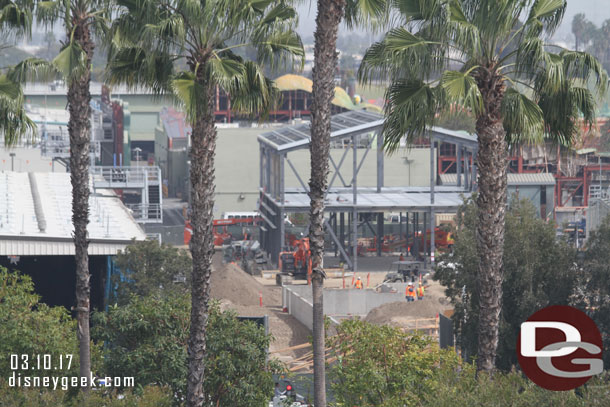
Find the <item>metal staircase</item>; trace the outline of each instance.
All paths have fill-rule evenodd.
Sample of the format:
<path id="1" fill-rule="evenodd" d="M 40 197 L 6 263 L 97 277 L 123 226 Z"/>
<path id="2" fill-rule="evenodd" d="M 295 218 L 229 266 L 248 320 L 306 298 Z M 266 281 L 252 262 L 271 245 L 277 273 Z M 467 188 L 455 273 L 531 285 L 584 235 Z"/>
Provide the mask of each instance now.
<path id="1" fill-rule="evenodd" d="M 132 211 L 132 215 L 137 222 L 144 223 L 163 223 L 161 178 L 161 169 L 157 166 L 124 166 L 120 167 L 104 166 L 93 166 L 89 169 L 92 176 L 94 190 L 99 189 L 108 189 L 131 190 L 139 194 L 140 198 L 140 202 L 136 203 L 125 203 L 125 206 Z"/>

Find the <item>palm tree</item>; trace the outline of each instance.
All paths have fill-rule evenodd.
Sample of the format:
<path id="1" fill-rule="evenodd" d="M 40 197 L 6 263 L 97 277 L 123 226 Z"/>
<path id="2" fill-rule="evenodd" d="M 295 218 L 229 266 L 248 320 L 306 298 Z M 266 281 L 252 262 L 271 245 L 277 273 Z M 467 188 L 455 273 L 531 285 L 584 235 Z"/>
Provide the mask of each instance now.
<path id="1" fill-rule="evenodd" d="M 577 13 L 573 18 L 571 25 L 571 29 L 573 34 L 575 38 L 575 50 L 578 51 L 587 25 L 587 21 L 584 13 Z"/>
<path id="2" fill-rule="evenodd" d="M 480 314 L 477 367 L 479 371 L 491 372 L 494 367 L 498 336 L 498 327 L 502 297 L 502 265 L 506 192 L 507 144 L 521 141 L 538 142 L 546 136 L 565 145 L 569 144 L 578 133 L 581 117 L 586 124 L 594 124 L 595 100 L 593 94 L 606 92 L 607 76 L 598 61 L 588 54 L 545 44 L 544 39 L 549 38 L 561 21 L 566 7 L 565 0 L 435 0 L 425 1 L 400 0 L 395 2 L 397 18 L 401 18 L 401 25 L 387 33 L 382 41 L 373 45 L 366 53 L 359 74 L 361 80 L 369 81 L 379 77 L 390 78 L 391 82 L 386 94 L 385 148 L 394 152 L 406 134 L 409 140 L 421 135 L 434 123 L 437 113 L 446 111 L 453 102 L 465 106 L 476 118 L 476 129 L 479 145 L 477 163 L 479 171 L 477 204 L 480 209 L 476 234 L 479 265 Z M 448 70 L 449 62 L 462 64 L 460 71 Z"/>
<path id="3" fill-rule="evenodd" d="M 90 281 L 87 230 L 89 211 L 89 179 L 91 124 L 90 89 L 91 63 L 95 46 L 94 35 L 103 36 L 107 30 L 108 7 L 106 1 L 90 0 L 52 0 L 36 3 L 37 20 L 51 29 L 57 22 L 61 22 L 66 33 L 60 52 L 51 62 L 38 58 L 29 58 L 18 64 L 11 72 L 11 79 L 22 83 L 34 79 L 47 79 L 58 76 L 62 77 L 68 85 L 67 97 L 69 113 L 68 130 L 70 141 L 70 159 L 69 163 L 72 189 L 72 220 L 74 228 L 74 234 L 76 273 L 76 290 L 77 336 L 79 343 L 79 371 L 81 379 L 86 377 L 87 386 L 83 386 L 83 391 L 88 391 L 91 367 L 90 346 Z"/>
<path id="4" fill-rule="evenodd" d="M 326 407 L 325 360 L 325 342 L 323 300 L 323 287 L 325 275 L 323 268 L 324 242 L 324 200 L 328 187 L 329 159 L 331 123 L 331 101 L 334 96 L 334 79 L 338 61 L 336 47 L 339 25 L 345 15 L 347 24 L 351 27 L 357 23 L 374 26 L 381 21 L 387 9 L 386 0 L 318 0 L 315 35 L 312 102 L 311 111 L 311 132 L 310 155 L 311 176 L 309 181 L 310 213 L 309 238 L 313 272 L 312 279 L 313 321 L 314 405 Z"/>
<path id="5" fill-rule="evenodd" d="M 272 81 L 264 76 L 261 63 L 273 65 L 293 60 L 295 56 L 304 57 L 300 38 L 294 33 L 295 11 L 280 0 L 214 0 L 205 2 L 186 0 L 119 0 L 117 14 L 111 30 L 112 43 L 109 55 L 109 79 L 111 84 L 123 83 L 133 86 L 144 86 L 158 94 L 173 95 L 183 105 L 192 128 L 191 141 L 191 222 L 193 234 L 190 246 L 193 261 L 191 322 L 188 352 L 187 407 L 202 406 L 209 401 L 203 390 L 204 364 L 206 356 L 206 329 L 210 288 L 211 259 L 214 251 L 212 230 L 214 201 L 214 160 L 216 137 L 214 118 L 215 88 L 219 85 L 231 96 L 232 108 L 248 113 L 267 112 L 276 92 Z M 247 46 L 256 50 L 258 63 L 246 60 L 235 52 Z"/>
<path id="6" fill-rule="evenodd" d="M 5 72 L 0 75 L 0 133 L 3 133 L 5 146 L 9 146 L 13 145 L 24 136 L 35 131 L 35 124 L 27 117 L 24 107 L 24 97 L 20 84 L 12 79 L 11 67 L 1 67 L 0 70 Z M 12 1 L 8 0 L 3 2 L 0 6 L 0 29 L 5 33 L 13 33 L 18 36 L 28 36 L 31 34 L 32 16 L 32 4 L 28 1 Z M 10 48 L 9 46 L 1 43 L 0 49 Z"/>

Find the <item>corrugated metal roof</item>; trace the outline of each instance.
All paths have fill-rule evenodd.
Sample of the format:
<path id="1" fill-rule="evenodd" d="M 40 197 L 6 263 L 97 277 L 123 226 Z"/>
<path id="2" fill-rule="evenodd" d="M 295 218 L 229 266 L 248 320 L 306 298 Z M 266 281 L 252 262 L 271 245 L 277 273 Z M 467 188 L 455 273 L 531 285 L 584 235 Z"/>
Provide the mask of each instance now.
<path id="1" fill-rule="evenodd" d="M 341 138 L 356 134 L 363 134 L 372 132 L 380 129 L 383 125 L 383 115 L 366 111 L 361 110 L 357 111 L 349 111 L 331 116 L 331 139 L 336 138 Z M 294 126 L 285 126 L 258 136 L 258 140 L 279 151 L 288 151 L 303 148 L 309 144 L 310 140 L 310 123 L 307 123 Z"/>
<path id="2" fill-rule="evenodd" d="M 73 230 L 71 215 L 71 186 L 69 173 L 36 173 L 0 172 L 0 255 L 74 255 L 74 249 L 72 240 Z M 101 190 L 91 194 L 89 203 L 90 209 L 88 232 L 91 243 L 89 247 L 89 255 L 111 255 L 124 248 L 132 239 L 145 240 L 146 236 L 127 209 L 115 194 L 107 190 Z M 44 217 L 44 231 L 40 226 L 39 217 Z M 33 199 L 34 194 L 38 195 L 39 199 Z"/>
<path id="3" fill-rule="evenodd" d="M 520 173 L 522 174 L 509 173 L 507 176 L 507 182 L 509 186 L 528 185 L 555 185 L 555 177 L 550 173 Z M 457 185 L 457 174 L 440 174 L 439 177 L 442 185 Z"/>

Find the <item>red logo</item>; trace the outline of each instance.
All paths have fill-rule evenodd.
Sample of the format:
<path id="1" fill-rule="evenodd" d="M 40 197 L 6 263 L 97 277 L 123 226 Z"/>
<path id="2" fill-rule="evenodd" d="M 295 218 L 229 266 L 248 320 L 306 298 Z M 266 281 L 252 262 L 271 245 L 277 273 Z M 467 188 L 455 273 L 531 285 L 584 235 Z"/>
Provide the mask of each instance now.
<path id="1" fill-rule="evenodd" d="M 526 322 L 522 323 L 520 333 L 517 342 L 518 361 L 523 371 L 534 383 L 548 390 L 561 391 L 571 390 L 584 384 L 594 375 L 599 374 L 603 371 L 602 350 L 602 340 L 601 335 L 593 320 L 583 312 L 573 307 L 556 305 L 544 308 L 531 315 Z"/>

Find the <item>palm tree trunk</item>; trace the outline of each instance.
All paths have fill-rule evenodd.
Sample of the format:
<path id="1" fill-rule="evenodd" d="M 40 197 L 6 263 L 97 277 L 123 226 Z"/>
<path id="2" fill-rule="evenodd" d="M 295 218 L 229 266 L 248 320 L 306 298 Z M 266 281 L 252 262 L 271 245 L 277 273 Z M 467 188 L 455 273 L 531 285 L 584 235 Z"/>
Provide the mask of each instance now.
<path id="1" fill-rule="evenodd" d="M 87 61 L 85 71 L 81 77 L 70 81 L 67 96 L 69 108 L 69 116 L 68 129 L 70 140 L 70 169 L 72 189 L 72 219 L 74 227 L 75 258 L 76 268 L 76 290 L 77 336 L 79 343 L 79 365 L 81 377 L 87 377 L 88 386 L 82 389 L 87 392 L 90 384 L 89 379 L 91 370 L 89 321 L 90 311 L 90 277 L 88 265 L 88 247 L 87 230 L 89 210 L 89 178 L 91 125 L 90 121 L 91 113 L 90 103 L 91 97 L 89 88 L 91 60 L 93 54 L 94 46 L 87 26 L 77 26 L 73 37 L 87 54 Z"/>
<path id="2" fill-rule="evenodd" d="M 479 260 L 479 270 L 478 281 L 480 297 L 480 308 L 478 338 L 477 370 L 491 373 L 494 369 L 498 341 L 499 319 L 502 302 L 502 276 L 504 240 L 504 230 L 507 190 L 507 145 L 500 111 L 500 107 L 505 89 L 503 82 L 487 70 L 482 68 L 478 81 L 478 86 L 481 91 L 485 106 L 485 113 L 477 118 L 476 127 L 479 145 L 477 156 L 479 193 L 477 199 L 478 210 L 477 245 Z"/>
<path id="3" fill-rule="evenodd" d="M 313 311 L 313 350 L 314 372 L 314 403 L 316 407 L 326 407 L 325 361 L 325 342 L 323 300 L 324 275 L 323 270 L 324 238 L 324 199 L 328 185 L 330 139 L 331 101 L 334 96 L 334 76 L 338 61 L 336 47 L 338 28 L 344 13 L 345 0 L 318 0 L 318 11 L 316 21 L 313 78 L 313 91 L 310 155 L 311 164 L 310 195 L 310 223 L 309 234 L 313 272 L 312 281 Z"/>
<path id="4" fill-rule="evenodd" d="M 193 231 L 190 247 L 193 263 L 191 305 L 191 322 L 188 349 L 188 364 L 187 407 L 202 407 L 206 398 L 203 384 L 206 353 L 206 329 L 208 318 L 208 305 L 210 297 L 210 282 L 212 258 L 214 251 L 212 227 L 213 221 L 214 193 L 215 189 L 214 162 L 216 138 L 216 130 L 214 122 L 214 87 L 207 83 L 203 83 L 207 94 L 207 105 L 202 107 L 194 120 L 192 127 L 191 167 L 190 171 L 191 187 L 191 223 Z"/>

